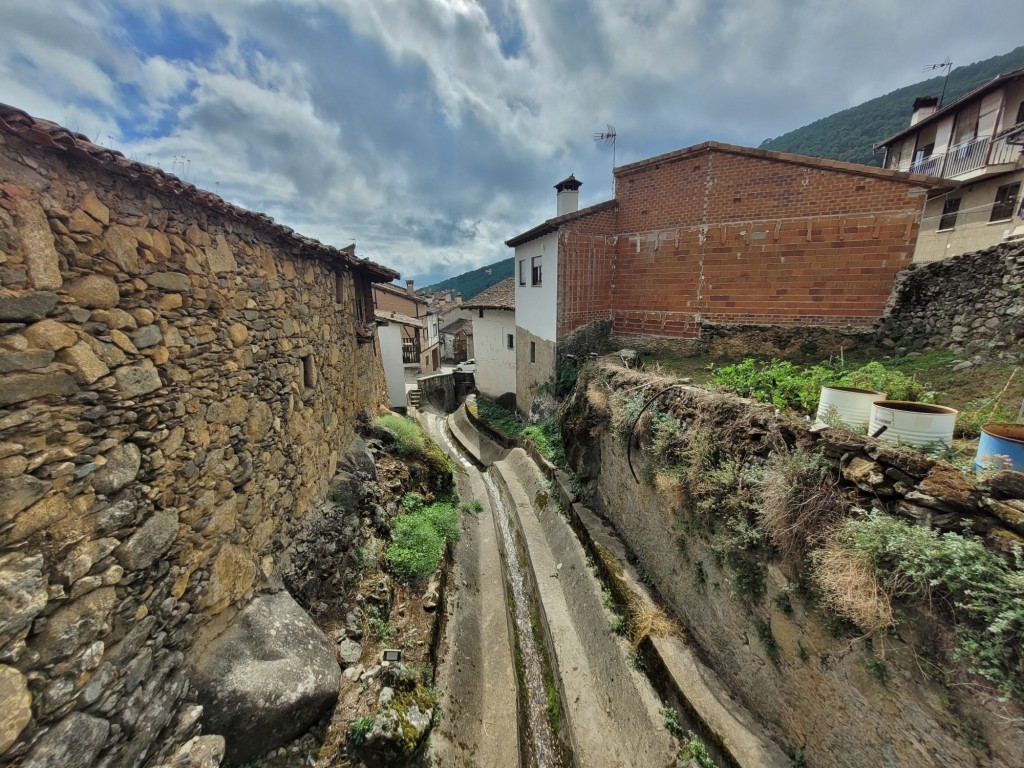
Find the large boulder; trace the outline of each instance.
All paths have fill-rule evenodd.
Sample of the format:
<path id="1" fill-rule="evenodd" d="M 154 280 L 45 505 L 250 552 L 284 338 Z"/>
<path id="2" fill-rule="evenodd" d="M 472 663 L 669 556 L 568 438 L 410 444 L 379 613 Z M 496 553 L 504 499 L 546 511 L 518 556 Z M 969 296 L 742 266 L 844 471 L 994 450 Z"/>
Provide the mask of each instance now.
<path id="1" fill-rule="evenodd" d="M 258 596 L 241 612 L 230 627 L 202 650 L 195 662 L 193 679 L 203 711 L 203 732 L 224 735 L 226 742 L 225 766 L 243 764 L 297 737 L 321 719 L 337 700 L 341 676 L 333 645 L 286 591 Z"/>

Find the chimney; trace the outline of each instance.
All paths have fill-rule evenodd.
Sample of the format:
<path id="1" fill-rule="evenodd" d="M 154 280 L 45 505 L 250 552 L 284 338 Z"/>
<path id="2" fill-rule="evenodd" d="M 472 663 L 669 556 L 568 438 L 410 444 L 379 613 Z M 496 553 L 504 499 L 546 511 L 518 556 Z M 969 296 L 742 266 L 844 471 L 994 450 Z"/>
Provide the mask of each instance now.
<path id="1" fill-rule="evenodd" d="M 572 175 L 555 185 L 556 193 L 556 216 L 560 216 L 577 211 L 579 206 L 578 199 L 579 195 L 578 191 L 582 183 Z"/>
<path id="2" fill-rule="evenodd" d="M 461 292 L 456 292 L 455 297 L 455 304 L 456 306 L 461 307 L 462 303 L 462 296 Z"/>
<path id="3" fill-rule="evenodd" d="M 912 126 L 935 113 L 937 111 L 938 97 L 934 96 L 925 96 L 916 98 L 913 104 L 913 110 L 910 125 Z"/>
<path id="4" fill-rule="evenodd" d="M 414 285 L 414 280 L 410 279 L 406 279 L 406 291 L 409 296 L 415 296 Z"/>

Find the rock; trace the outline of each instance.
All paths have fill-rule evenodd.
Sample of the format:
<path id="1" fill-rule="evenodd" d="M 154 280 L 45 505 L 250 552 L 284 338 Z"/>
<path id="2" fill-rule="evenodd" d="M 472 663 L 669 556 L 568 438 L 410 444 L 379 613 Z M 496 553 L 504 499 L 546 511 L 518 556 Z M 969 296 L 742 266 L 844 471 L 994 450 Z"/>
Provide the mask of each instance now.
<path id="1" fill-rule="evenodd" d="M 138 241 L 132 230 L 122 225 L 115 224 L 107 229 L 103 238 L 104 249 L 106 256 L 124 272 L 130 275 L 138 274 L 140 266 L 138 254 Z"/>
<path id="2" fill-rule="evenodd" d="M 215 246 L 206 248 L 205 250 L 210 270 L 215 273 L 222 272 L 233 272 L 237 270 L 238 266 L 230 247 L 223 235 L 217 234 L 215 241 Z"/>
<path id="3" fill-rule="evenodd" d="M 1009 470 L 1001 470 L 987 480 L 989 488 L 994 496 L 1001 499 L 1024 499 L 1024 472 Z"/>
<path id="4" fill-rule="evenodd" d="M 74 233 L 98 236 L 102 234 L 102 226 L 92 217 L 85 211 L 81 209 L 77 209 L 70 217 L 67 225 L 69 230 Z"/>
<path id="5" fill-rule="evenodd" d="M 29 645 L 39 654 L 41 664 L 47 664 L 65 658 L 78 649 L 94 641 L 104 627 L 117 601 L 115 587 L 104 587 L 93 591 L 61 607 L 50 617 L 39 632 L 29 639 Z"/>
<path id="6" fill-rule="evenodd" d="M 105 453 L 106 463 L 92 475 L 93 488 L 98 492 L 109 496 L 132 482 L 138 474 L 141 466 L 141 451 L 134 443 L 122 443 Z"/>
<path id="7" fill-rule="evenodd" d="M 61 363 L 75 367 L 74 377 L 80 384 L 91 384 L 110 373 L 110 368 L 98 357 L 87 342 L 82 341 L 67 349 L 62 350 L 58 358 Z"/>
<path id="8" fill-rule="evenodd" d="M 7 523 L 24 510 L 30 507 L 41 499 L 49 488 L 50 484 L 32 476 L 23 476 L 0 481 L 0 525 Z"/>
<path id="9" fill-rule="evenodd" d="M 0 406 L 13 404 L 51 395 L 63 397 L 71 395 L 78 391 L 78 386 L 70 375 L 61 371 L 36 371 L 38 372 L 14 373 L 4 376 L 0 388 Z"/>
<path id="10" fill-rule="evenodd" d="M 209 422 L 219 424 L 239 424 L 247 419 L 249 404 L 247 400 L 239 394 L 220 402 L 212 403 L 207 412 L 207 418 Z"/>
<path id="11" fill-rule="evenodd" d="M 240 323 L 234 323 L 228 327 L 228 335 L 232 342 L 236 347 L 244 345 L 249 340 L 249 332 L 246 326 Z"/>
<path id="12" fill-rule="evenodd" d="M 146 325 L 132 332 L 131 337 L 132 341 L 137 349 L 142 349 L 158 345 L 162 340 L 162 336 L 159 327 L 155 325 Z"/>
<path id="13" fill-rule="evenodd" d="M 105 720 L 79 712 L 75 712 L 65 717 L 61 722 L 44 734 L 25 761 L 21 763 L 21 768 L 92 768 L 95 760 L 106 740 L 110 730 L 110 724 Z"/>
<path id="14" fill-rule="evenodd" d="M 32 697 L 28 690 L 26 678 L 17 670 L 5 665 L 0 665 L 0 754 L 2 754 L 13 744 L 32 718 Z"/>
<path id="15" fill-rule="evenodd" d="M 7 652 L 16 642 L 25 638 L 32 622 L 45 608 L 48 597 L 46 580 L 42 572 L 43 558 L 41 554 L 29 554 L 14 552 L 0 557 L 0 616 L 4 616 L 0 628 L 0 657 L 7 658 Z"/>
<path id="16" fill-rule="evenodd" d="M 936 498 L 952 511 L 966 511 L 976 507 L 979 495 L 978 489 L 967 478 L 965 474 L 948 464 L 938 463 L 931 470 L 918 486 L 921 492 Z"/>
<path id="17" fill-rule="evenodd" d="M 211 614 L 217 614 L 231 603 L 240 599 L 251 587 L 256 575 L 256 566 L 246 549 L 234 544 L 228 543 L 223 546 L 213 562 L 209 580 L 200 602 L 200 608 Z"/>
<path id="18" fill-rule="evenodd" d="M 369 476 L 371 480 L 377 481 L 376 465 L 372 454 L 366 444 L 360 437 L 356 436 L 353 440 L 341 462 L 340 466 L 350 472 L 362 472 Z"/>
<path id="19" fill-rule="evenodd" d="M 438 606 L 440 599 L 440 581 L 436 572 L 430 578 L 422 600 L 423 609 L 428 612 L 433 612 Z"/>
<path id="20" fill-rule="evenodd" d="M 187 292 L 191 291 L 192 286 L 190 278 L 186 274 L 178 272 L 157 272 L 147 276 L 146 281 L 151 287 L 174 292 Z"/>
<path id="21" fill-rule="evenodd" d="M 82 307 L 92 309 L 109 309 L 114 307 L 118 304 L 120 297 L 117 285 L 111 278 L 99 275 L 88 275 L 76 280 L 65 288 L 75 302 Z"/>
<path id="22" fill-rule="evenodd" d="M 168 550 L 178 534 L 179 518 L 177 511 L 170 509 L 156 511 L 131 537 L 115 550 L 114 555 L 120 564 L 128 571 L 145 569 Z"/>
<path id="23" fill-rule="evenodd" d="M 166 762 L 161 764 L 156 768 L 218 768 L 223 760 L 225 749 L 225 739 L 219 735 L 205 735 L 194 737 L 177 749 Z"/>
<path id="24" fill-rule="evenodd" d="M 80 202 L 80 208 L 100 224 L 109 225 L 109 210 L 106 205 L 99 201 L 95 193 L 89 190 Z"/>
<path id="25" fill-rule="evenodd" d="M 340 657 L 343 664 L 347 666 L 358 664 L 361 658 L 362 652 L 362 646 L 357 642 L 346 638 L 340 642 L 338 648 Z"/>
<path id="26" fill-rule="evenodd" d="M 43 319 L 56 305 L 58 300 L 57 294 L 50 292 L 35 292 L 18 295 L 7 292 L 0 292 L 0 321 L 27 322 Z"/>
<path id="27" fill-rule="evenodd" d="M 153 363 L 148 360 L 140 364 L 123 366 L 117 369 L 114 373 L 118 389 L 125 398 L 132 398 L 158 390 L 162 387 L 163 383 Z"/>
<path id="28" fill-rule="evenodd" d="M 54 237 L 44 210 L 36 201 L 21 200 L 17 209 L 17 223 L 22 242 L 28 277 L 34 288 L 41 290 L 53 290 L 61 287 L 63 281 L 60 269 L 59 257 L 55 247 Z"/>
<path id="29" fill-rule="evenodd" d="M 77 336 L 71 328 L 60 322 L 50 319 L 43 319 L 25 329 L 24 334 L 30 345 L 42 349 L 57 351 L 73 345 L 77 340 Z"/>
<path id="30" fill-rule="evenodd" d="M 19 351 L 8 351 L 0 349 L 0 374 L 22 371 L 33 371 L 47 366 L 54 360 L 54 354 L 51 350 L 38 349 Z"/>
<path id="31" fill-rule="evenodd" d="M 18 516 L 7 535 L 8 543 L 21 542 L 41 530 L 51 530 L 59 523 L 63 523 L 69 520 L 72 515 L 67 496 L 60 494 L 53 494 L 43 499 Z"/>
<path id="32" fill-rule="evenodd" d="M 245 429 L 246 436 L 253 442 L 258 442 L 264 439 L 270 433 L 273 423 L 273 413 L 269 405 L 260 399 L 250 403 Z"/>
<path id="33" fill-rule="evenodd" d="M 866 492 L 889 496 L 893 495 L 893 491 L 886 486 L 886 477 L 882 468 L 878 463 L 854 456 L 842 470 L 842 474 L 845 479 L 853 483 Z"/>
<path id="34" fill-rule="evenodd" d="M 341 673 L 332 645 L 324 634 L 286 592 L 256 597 L 226 630 L 204 649 L 196 661 L 193 678 L 199 702 L 204 708 L 203 731 L 223 734 L 227 742 L 226 758 L 233 764 L 244 763 L 291 740 L 317 722 L 338 698 Z"/>
<path id="35" fill-rule="evenodd" d="M 390 685 L 383 688 L 378 698 L 379 710 L 375 716 L 371 727 L 359 749 L 360 754 L 369 766 L 387 766 L 404 764 L 415 755 L 429 730 L 433 717 L 434 703 L 431 694 L 422 686 L 413 681 L 407 673 L 398 672 L 401 677 Z"/>

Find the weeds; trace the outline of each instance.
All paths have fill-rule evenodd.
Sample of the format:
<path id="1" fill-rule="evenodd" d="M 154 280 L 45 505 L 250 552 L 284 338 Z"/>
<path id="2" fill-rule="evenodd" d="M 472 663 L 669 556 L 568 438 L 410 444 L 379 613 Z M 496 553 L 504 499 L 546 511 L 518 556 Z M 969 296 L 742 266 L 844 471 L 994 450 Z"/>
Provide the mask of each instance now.
<path id="1" fill-rule="evenodd" d="M 772 631 L 770 622 L 760 617 L 756 617 L 754 620 L 756 634 L 766 653 L 769 658 L 773 663 L 777 664 L 780 657 L 780 649 Z"/>
<path id="2" fill-rule="evenodd" d="M 683 733 L 683 729 L 678 717 L 676 709 L 670 706 L 664 706 L 661 710 L 664 726 L 669 732 L 678 737 L 682 737 Z"/>
<path id="3" fill-rule="evenodd" d="M 374 717 L 367 715 L 359 718 L 352 723 L 346 735 L 346 739 L 348 743 L 354 746 L 359 746 L 363 744 L 372 728 L 374 723 Z"/>
<path id="4" fill-rule="evenodd" d="M 391 522 L 392 542 L 385 551 L 385 557 L 392 572 L 402 581 L 412 584 L 419 584 L 425 581 L 436 568 L 446 544 L 457 542 L 461 534 L 457 510 L 451 498 L 434 502 L 428 506 L 419 494 L 409 493 L 403 497 L 402 506 L 405 511 Z"/>
<path id="5" fill-rule="evenodd" d="M 452 473 L 448 458 L 440 448 L 426 434 L 415 421 L 407 417 L 392 413 L 378 418 L 376 423 L 389 429 L 396 437 L 395 453 L 402 457 L 418 459 L 428 466 L 437 479 L 437 488 L 442 489 L 450 487 L 452 480 Z"/>
<path id="6" fill-rule="evenodd" d="M 702 740 L 693 731 L 688 731 L 682 739 L 682 749 L 679 756 L 680 760 L 693 760 L 702 768 L 718 768 L 708 753 L 707 749 Z"/>

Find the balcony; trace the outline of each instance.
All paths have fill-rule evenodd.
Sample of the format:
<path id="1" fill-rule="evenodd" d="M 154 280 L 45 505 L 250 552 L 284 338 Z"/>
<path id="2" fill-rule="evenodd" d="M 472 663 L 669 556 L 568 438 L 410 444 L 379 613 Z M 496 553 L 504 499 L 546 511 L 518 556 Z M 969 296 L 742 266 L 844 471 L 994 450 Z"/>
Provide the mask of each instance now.
<path id="1" fill-rule="evenodd" d="M 909 172 L 954 179 L 966 175 L 988 166 L 1014 164 L 1020 160 L 1022 146 L 1008 143 L 1005 136 L 996 140 L 986 137 L 979 138 L 956 146 L 944 153 L 934 154 L 919 160 L 909 167 Z"/>

